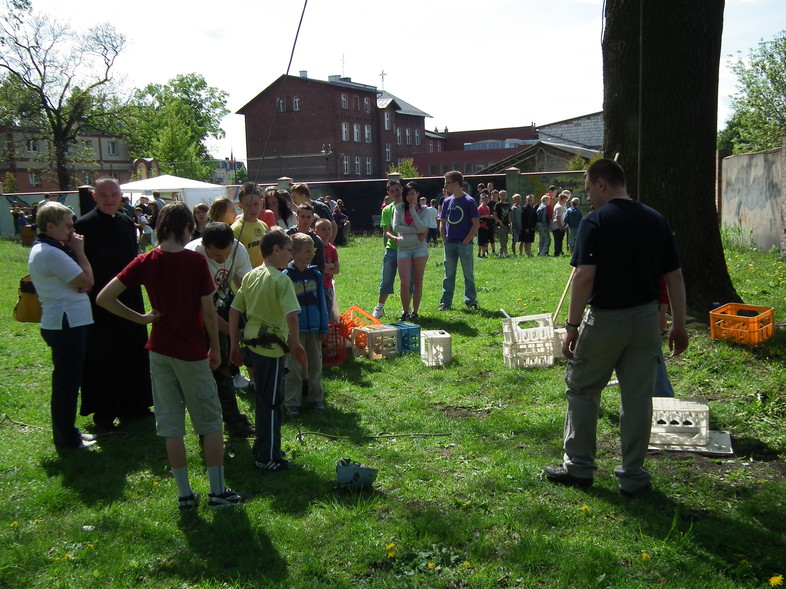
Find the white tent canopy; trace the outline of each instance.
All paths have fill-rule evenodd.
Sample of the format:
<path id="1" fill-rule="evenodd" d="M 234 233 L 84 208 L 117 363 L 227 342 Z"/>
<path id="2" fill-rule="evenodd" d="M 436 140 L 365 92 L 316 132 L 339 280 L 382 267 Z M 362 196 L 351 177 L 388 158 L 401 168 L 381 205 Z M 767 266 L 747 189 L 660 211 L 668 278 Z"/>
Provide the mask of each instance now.
<path id="1" fill-rule="evenodd" d="M 227 194 L 225 186 L 207 183 L 171 175 L 163 175 L 127 183 L 119 186 L 124 193 L 139 193 L 150 196 L 154 190 L 163 193 L 178 193 L 183 201 L 191 208 L 200 203 L 208 204 L 217 198 Z"/>

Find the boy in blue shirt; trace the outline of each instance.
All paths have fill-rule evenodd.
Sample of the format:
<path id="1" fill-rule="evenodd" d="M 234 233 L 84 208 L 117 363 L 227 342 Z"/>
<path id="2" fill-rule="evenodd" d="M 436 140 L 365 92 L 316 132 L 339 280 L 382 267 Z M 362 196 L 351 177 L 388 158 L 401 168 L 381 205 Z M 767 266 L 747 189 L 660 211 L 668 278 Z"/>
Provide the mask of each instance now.
<path id="1" fill-rule="evenodd" d="M 292 280 L 301 310 L 298 316 L 300 339 L 306 351 L 307 359 L 307 366 L 302 368 L 290 353 L 287 357 L 286 363 L 287 371 L 285 378 L 285 402 L 291 415 L 299 416 L 302 397 L 306 398 L 314 410 L 324 410 L 324 394 L 322 386 L 322 342 L 328 334 L 328 315 L 324 291 L 323 276 L 316 267 L 310 264 L 314 249 L 314 242 L 308 234 L 297 233 L 292 236 L 293 246 L 293 260 L 283 272 Z"/>

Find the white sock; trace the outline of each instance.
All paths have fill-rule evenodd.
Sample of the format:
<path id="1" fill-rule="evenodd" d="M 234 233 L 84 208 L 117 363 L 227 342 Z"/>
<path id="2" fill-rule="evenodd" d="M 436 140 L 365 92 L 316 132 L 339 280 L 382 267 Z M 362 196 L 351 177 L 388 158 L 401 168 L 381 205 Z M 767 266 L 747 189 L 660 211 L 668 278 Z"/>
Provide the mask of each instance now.
<path id="1" fill-rule="evenodd" d="M 224 475 L 224 466 L 207 467 L 210 489 L 210 493 L 214 495 L 222 495 L 226 490 Z"/>
<path id="2" fill-rule="evenodd" d="M 177 468 L 173 468 L 171 471 L 174 477 L 178 489 L 179 497 L 189 497 L 193 492 L 188 477 L 187 466 Z"/>

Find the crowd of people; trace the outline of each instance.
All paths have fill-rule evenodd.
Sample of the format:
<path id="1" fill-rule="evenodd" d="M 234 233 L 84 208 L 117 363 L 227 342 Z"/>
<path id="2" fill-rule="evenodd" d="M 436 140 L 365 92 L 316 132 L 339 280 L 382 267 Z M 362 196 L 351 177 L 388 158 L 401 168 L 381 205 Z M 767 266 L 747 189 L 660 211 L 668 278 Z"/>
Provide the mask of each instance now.
<path id="1" fill-rule="evenodd" d="M 182 202 L 160 203 L 146 199 L 129 215 L 117 180 L 101 177 L 94 187 L 95 208 L 78 219 L 60 202 L 43 202 L 36 213 L 40 234 L 30 253 L 29 268 L 43 307 L 41 335 L 52 350 L 53 369 L 51 407 L 54 445 L 61 450 L 89 448 L 96 439 L 74 427 L 81 388 L 81 415 L 92 415 L 97 433 L 112 431 L 125 421 L 154 416 L 157 434 L 164 439 L 181 509 L 195 509 L 201 498 L 191 487 L 184 443 L 186 410 L 201 441 L 210 489 L 207 505 L 217 509 L 242 502 L 248 497 L 225 486 L 222 436 L 253 437 L 253 465 L 261 471 L 279 471 L 291 468 L 281 449 L 281 419 L 284 410 L 297 417 L 302 410 L 325 411 L 321 352 L 330 322 L 339 319 L 332 277 L 341 271 L 335 242 L 349 221 L 332 213 L 343 211 L 342 203 L 313 200 L 307 184 L 294 184 L 289 191 L 244 183 L 235 202 L 225 197 L 190 209 Z M 426 263 L 438 231 L 443 245 L 443 273 L 439 312 L 452 309 L 459 261 L 464 279 L 463 302 L 469 310 L 479 309 L 474 274 L 474 238 L 478 236 L 478 257 L 486 257 L 495 237 L 500 257 L 531 254 L 535 233 L 541 236 L 538 255 L 546 255 L 553 235 L 555 256 L 561 255 L 564 236 L 576 270 L 563 353 L 568 359 L 568 417 L 565 425 L 565 464 L 545 469 L 547 478 L 555 483 L 585 487 L 591 484 L 594 466 L 594 426 L 599 394 L 613 368 L 617 370 L 628 420 L 637 430 L 623 429 L 623 466 L 617 471 L 622 492 L 637 493 L 650 483 L 642 464 L 643 398 L 652 396 L 660 346 L 658 308 L 662 279 L 671 297 L 674 323 L 670 337 L 676 355 L 687 347 L 682 280 L 672 236 L 662 216 L 627 198 L 622 168 L 606 159 L 589 168 L 585 181 L 591 204 L 599 209 L 582 219 L 576 199 L 552 186 L 536 209 L 533 195 L 508 197 L 506 191 L 479 187 L 480 205 L 465 190 L 464 176 L 456 170 L 445 174 L 443 198 L 428 204 L 417 183 L 388 180 L 381 221 L 385 242 L 378 301 L 373 314 L 381 318 L 398 273 L 403 320 L 418 321 Z M 242 365 L 247 368 L 254 394 L 254 423 L 239 410 L 235 390 Z M 633 230 L 622 226 L 631 215 L 639 219 L 648 244 L 642 251 L 616 248 L 620 236 Z M 155 228 L 154 248 L 145 252 L 141 218 Z M 141 286 L 145 286 L 152 309 L 144 309 Z M 134 369 L 117 372 L 117 358 Z M 581 319 L 588 304 L 591 319 Z"/>

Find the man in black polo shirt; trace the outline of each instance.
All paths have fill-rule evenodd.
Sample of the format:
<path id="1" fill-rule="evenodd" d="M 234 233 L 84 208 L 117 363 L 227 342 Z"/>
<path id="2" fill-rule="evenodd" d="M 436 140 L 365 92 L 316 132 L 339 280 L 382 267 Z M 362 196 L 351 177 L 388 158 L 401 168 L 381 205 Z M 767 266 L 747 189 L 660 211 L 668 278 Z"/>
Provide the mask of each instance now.
<path id="1" fill-rule="evenodd" d="M 621 402 L 620 418 L 622 465 L 615 469 L 620 493 L 630 496 L 649 487 L 651 475 L 643 466 L 651 429 L 651 398 L 654 391 L 660 344 L 657 301 L 660 275 L 665 275 L 671 301 L 673 322 L 668 341 L 674 355 L 682 353 L 689 346 L 685 322 L 685 291 L 675 242 L 665 218 L 653 209 L 634 201 L 626 193 L 624 171 L 615 161 L 603 159 L 590 166 L 585 175 L 585 187 L 594 210 L 585 217 L 580 225 L 571 263 L 575 268 L 563 353 L 569 360 L 566 372 L 568 406 L 564 434 L 564 461 L 562 465 L 544 468 L 545 476 L 553 483 L 587 488 L 592 485 L 595 470 L 596 434 L 601 392 L 615 369 L 620 384 Z M 582 317 L 587 303 L 591 308 L 582 323 Z"/>

